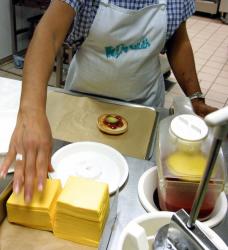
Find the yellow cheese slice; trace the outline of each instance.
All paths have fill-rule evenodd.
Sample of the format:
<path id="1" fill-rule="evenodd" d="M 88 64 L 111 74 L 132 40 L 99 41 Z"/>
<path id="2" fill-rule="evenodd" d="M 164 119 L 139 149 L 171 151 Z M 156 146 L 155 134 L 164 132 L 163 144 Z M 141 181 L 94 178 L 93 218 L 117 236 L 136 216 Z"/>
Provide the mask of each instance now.
<path id="1" fill-rule="evenodd" d="M 173 174 L 177 177 L 188 180 L 195 180 L 200 179 L 203 173 L 206 166 L 207 159 L 206 158 L 202 153 L 195 153 L 193 154 L 181 151 L 177 151 L 169 156 L 167 159 L 167 164 L 168 168 L 172 174 Z"/>
<path id="2" fill-rule="evenodd" d="M 35 185 L 32 201 L 28 204 L 26 204 L 24 200 L 24 189 L 22 188 L 21 192 L 18 194 L 13 193 L 10 197 L 7 202 L 7 205 L 13 205 L 19 207 L 26 207 L 31 208 L 37 210 L 44 210 L 49 209 L 53 200 L 56 195 L 61 189 L 61 184 L 60 180 L 48 179 L 47 178 L 46 183 L 43 192 L 39 192 Z"/>
<path id="3" fill-rule="evenodd" d="M 55 209 L 56 201 L 61 191 L 61 184 L 60 180 L 55 180 L 47 179 L 43 192 L 39 192 L 35 187 L 34 192 L 32 200 L 29 204 L 26 204 L 24 200 L 24 192 L 23 188 L 19 194 L 12 193 L 8 200 L 6 205 L 7 207 L 7 216 L 9 222 L 15 223 L 35 228 L 47 230 L 52 230 L 52 226 L 54 218 Z"/>
<path id="4" fill-rule="evenodd" d="M 106 209 L 103 220 L 100 222 L 93 221 L 74 217 L 63 214 L 56 213 L 56 215 L 53 229 L 54 235 L 58 237 L 63 239 L 72 241 L 81 244 L 96 247 L 98 246 L 103 230 L 106 220 L 108 215 L 109 209 Z"/>
<path id="5" fill-rule="evenodd" d="M 105 208 L 107 203 L 108 203 L 109 197 L 108 184 L 96 181 L 91 179 L 78 177 L 72 175 L 67 181 L 62 192 L 57 201 L 57 209 L 59 212 L 66 213 L 73 216 L 90 220 L 99 221 L 102 219 Z"/>
<path id="6" fill-rule="evenodd" d="M 62 192 L 57 201 L 56 208 L 56 213 L 54 223 L 53 231 L 55 236 L 68 240 L 76 242 L 80 244 L 97 247 L 109 212 L 109 196 L 108 185 L 94 180 L 79 177 L 75 177 L 71 176 L 67 181 Z"/>

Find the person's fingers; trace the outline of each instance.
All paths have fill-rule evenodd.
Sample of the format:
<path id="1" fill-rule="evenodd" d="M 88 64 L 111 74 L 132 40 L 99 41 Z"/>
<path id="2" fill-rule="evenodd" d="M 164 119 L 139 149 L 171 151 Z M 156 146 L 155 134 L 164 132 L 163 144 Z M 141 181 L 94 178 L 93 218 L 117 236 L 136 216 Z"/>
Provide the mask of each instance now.
<path id="1" fill-rule="evenodd" d="M 200 112 L 201 116 L 204 117 L 210 113 L 211 113 L 217 110 L 217 109 L 210 106 L 205 105 L 201 111 Z"/>
<path id="2" fill-rule="evenodd" d="M 204 117 L 208 114 L 213 112 L 217 110 L 217 108 L 210 106 L 206 104 L 202 101 L 194 101 L 196 102 L 192 102 L 193 107 L 196 114 L 202 117 Z"/>
<path id="3" fill-rule="evenodd" d="M 48 166 L 48 172 L 54 172 L 54 169 L 51 163 L 51 161 Z"/>
<path id="4" fill-rule="evenodd" d="M 22 157 L 21 159 L 16 159 L 14 174 L 13 187 L 13 192 L 17 193 L 15 194 L 19 193 L 24 183 L 24 177 L 25 161 L 25 155 L 23 151 L 21 150 L 20 149 L 20 153 Z M 19 150 L 18 151 L 19 153 Z"/>
<path id="5" fill-rule="evenodd" d="M 41 149 L 40 148 L 37 154 L 36 164 L 37 180 L 37 187 L 39 191 L 42 191 L 45 185 L 45 181 L 46 181 L 49 164 L 49 159 L 50 159 L 49 155 L 49 151 L 44 148 Z"/>
<path id="6" fill-rule="evenodd" d="M 217 108 L 206 105 L 204 112 L 205 116 L 210 113 L 215 112 L 213 111 L 219 110 Z"/>
<path id="7" fill-rule="evenodd" d="M 8 170 L 10 166 L 13 162 L 15 159 L 16 155 L 16 151 L 15 146 L 11 143 L 9 147 L 9 150 L 1 166 L 0 167 L 0 178 L 5 178 L 7 174 Z"/>
<path id="8" fill-rule="evenodd" d="M 32 145 L 31 145 L 27 148 L 29 148 L 26 153 L 25 160 L 24 184 L 24 198 L 26 203 L 30 203 L 33 195 L 34 186 L 34 182 L 36 174 L 36 161 L 37 153 L 36 148 Z"/>

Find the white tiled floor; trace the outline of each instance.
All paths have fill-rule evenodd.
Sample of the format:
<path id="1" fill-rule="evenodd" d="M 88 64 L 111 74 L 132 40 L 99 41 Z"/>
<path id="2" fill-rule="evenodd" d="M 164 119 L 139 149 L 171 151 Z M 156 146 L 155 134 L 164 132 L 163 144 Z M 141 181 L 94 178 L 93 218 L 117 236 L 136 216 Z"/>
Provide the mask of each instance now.
<path id="1" fill-rule="evenodd" d="M 228 25 L 223 24 L 218 20 L 202 17 L 197 16 L 193 16 L 188 20 L 187 25 L 188 32 L 191 42 L 194 54 L 197 72 L 201 87 L 203 92 L 206 96 L 206 102 L 210 105 L 220 108 L 228 105 Z M 171 104 L 173 96 L 184 94 L 177 83 L 166 95 L 166 102 L 165 106 L 167 107 Z M 175 81 L 175 77 L 171 74 L 170 80 Z"/>
<path id="2" fill-rule="evenodd" d="M 210 105 L 220 108 L 228 105 L 228 25 L 223 24 L 220 20 L 196 16 L 192 16 L 187 22 L 187 27 L 189 36 L 193 49 L 198 76 L 203 93 L 206 95 L 206 102 Z M 13 64 L 11 63 L 0 66 L 0 76 L 11 78 L 19 79 L 22 72 L 21 70 L 15 69 Z M 184 95 L 178 84 L 176 84 L 167 92 L 166 97 L 165 106 L 168 107 L 171 105 L 174 96 L 179 95 Z M 55 84 L 55 74 L 53 73 L 48 84 L 53 85 Z M 1 67 L 4 70 L 19 74 L 15 75 L 1 71 Z M 171 73 L 170 80 L 176 82 L 175 78 Z"/>

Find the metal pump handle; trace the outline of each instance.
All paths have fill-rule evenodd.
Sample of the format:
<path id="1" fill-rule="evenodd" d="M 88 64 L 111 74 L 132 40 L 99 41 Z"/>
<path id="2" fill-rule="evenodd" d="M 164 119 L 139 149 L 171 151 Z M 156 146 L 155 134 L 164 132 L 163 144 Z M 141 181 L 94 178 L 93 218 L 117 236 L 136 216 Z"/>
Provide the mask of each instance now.
<path id="1" fill-rule="evenodd" d="M 189 221 L 188 219 L 187 225 L 189 228 L 193 228 L 195 224 L 195 222 L 197 218 L 203 201 L 206 193 L 208 184 L 215 165 L 216 160 L 222 143 L 223 138 L 224 139 L 228 132 L 228 106 L 224 108 L 223 108 L 208 115 L 205 118 L 206 123 L 210 126 L 214 126 L 214 138 L 212 144 L 212 146 L 209 153 L 209 156 L 204 174 L 199 186 L 190 214 Z"/>

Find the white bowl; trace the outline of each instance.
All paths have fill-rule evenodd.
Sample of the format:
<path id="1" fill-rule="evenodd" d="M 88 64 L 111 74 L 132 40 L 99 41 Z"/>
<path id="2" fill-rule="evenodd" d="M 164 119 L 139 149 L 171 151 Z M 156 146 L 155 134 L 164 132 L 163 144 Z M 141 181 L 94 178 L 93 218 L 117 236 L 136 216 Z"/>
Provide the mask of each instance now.
<path id="1" fill-rule="evenodd" d="M 138 193 L 140 202 L 147 212 L 155 212 L 159 211 L 159 210 L 154 202 L 153 198 L 154 196 L 154 192 L 157 188 L 158 183 L 157 176 L 157 167 L 153 167 L 145 172 L 141 177 L 138 184 Z M 208 219 L 202 222 L 205 225 L 211 228 L 219 224 L 223 219 L 226 215 L 227 211 L 227 201 L 226 196 L 224 192 L 222 192 L 216 202 L 215 207 L 210 216 Z"/>
<path id="2" fill-rule="evenodd" d="M 138 217 L 130 222 L 128 224 L 123 230 L 120 236 L 118 247 L 117 250 L 153 250 L 152 245 L 157 232 L 161 227 L 169 223 L 173 214 L 172 212 L 160 211 L 162 212 L 158 212 L 148 213 Z M 227 246 L 221 238 L 211 229 L 201 222 L 196 221 L 197 225 L 201 228 L 217 247 L 219 250 L 223 250 L 227 249 Z"/>

